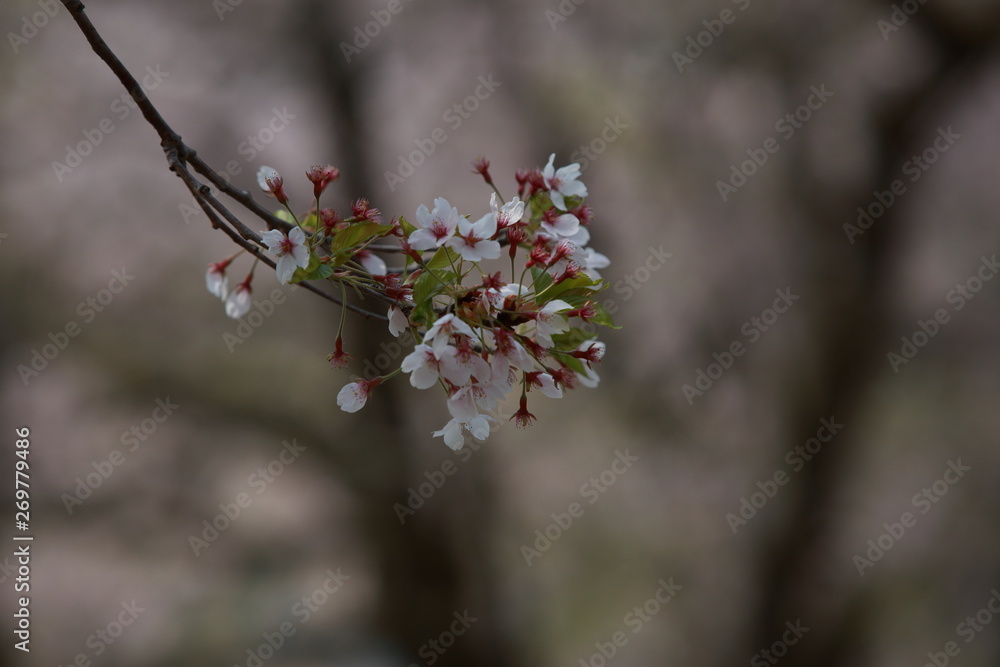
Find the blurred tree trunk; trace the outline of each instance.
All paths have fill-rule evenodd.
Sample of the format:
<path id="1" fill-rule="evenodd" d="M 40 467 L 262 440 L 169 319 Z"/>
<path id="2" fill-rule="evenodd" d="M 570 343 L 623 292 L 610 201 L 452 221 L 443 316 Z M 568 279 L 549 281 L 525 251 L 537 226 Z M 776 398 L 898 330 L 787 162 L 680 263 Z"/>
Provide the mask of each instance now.
<path id="1" fill-rule="evenodd" d="M 379 436 L 371 442 L 359 443 L 370 463 L 366 468 L 370 493 L 360 500 L 364 510 L 359 518 L 376 554 L 381 587 L 375 621 L 376 630 L 403 652 L 409 662 L 421 662 L 418 652 L 429 640 L 436 640 L 465 612 L 476 620 L 434 664 L 504 667 L 513 663 L 508 639 L 503 633 L 504 621 L 497 599 L 499 583 L 493 569 L 489 538 L 496 498 L 487 474 L 488 455 L 481 451 L 461 466 L 465 483 L 453 480 L 402 525 L 393 506 L 405 502 L 409 487 L 424 481 L 419 455 L 420 444 L 430 440 L 430 433 L 416 433 L 407 416 L 408 409 L 400 392 L 410 389 L 402 377 L 377 388 L 377 398 L 364 409 L 366 422 L 379 425 L 370 432 Z M 362 106 L 375 52 L 348 64 L 340 50 L 338 36 L 347 32 L 339 8 L 317 0 L 308 0 L 299 7 L 300 22 L 292 27 L 293 41 L 305 45 L 302 72 L 307 85 L 319 86 L 330 108 L 331 129 L 340 150 L 334 161 L 344 174 L 341 189 L 352 197 L 371 196 L 376 192 L 370 176 L 376 171 L 368 159 L 366 115 Z M 365 322 L 354 333 L 357 360 L 372 359 L 381 352 L 377 343 L 388 338 L 384 322 Z M 434 444 L 445 451 L 444 443 L 435 438 Z"/>
<path id="2" fill-rule="evenodd" d="M 886 369 L 885 352 L 892 348 L 891 323 L 895 305 L 890 283 L 901 228 L 905 225 L 904 207 L 891 208 L 853 244 L 847 244 L 842 226 L 855 220 L 857 207 L 870 200 L 872 191 L 888 191 L 901 165 L 933 141 L 941 111 L 957 100 L 969 78 L 980 72 L 1000 39 L 1000 23 L 983 23 L 976 34 L 965 33 L 949 25 L 934 7 L 926 4 L 912 17 L 913 29 L 922 31 L 938 61 L 906 89 L 871 112 L 877 147 L 872 180 L 852 193 L 820 181 L 806 155 L 796 152 L 797 165 L 789 171 L 798 177 L 789 189 L 797 194 L 805 219 L 815 220 L 812 266 L 816 268 L 811 284 L 827 286 L 827 293 L 816 298 L 815 346 L 805 353 L 819 363 L 799 365 L 809 373 L 789 381 L 787 423 L 795 425 L 789 448 L 815 436 L 818 418 L 832 414 L 844 425 L 859 420 L 874 380 Z M 861 444 L 848 426 L 797 479 L 796 505 L 788 522 L 759 556 L 760 598 L 751 637 L 731 658 L 738 662 L 781 639 L 786 622 L 801 619 L 811 632 L 780 661 L 783 666 L 835 667 L 871 664 L 867 645 L 868 581 L 850 595 L 832 585 L 844 563 L 831 561 L 838 498 L 850 460 Z M 791 81 L 789 90 L 799 90 L 810 81 Z M 784 71 L 797 72 L 796 64 L 788 61 Z M 803 77 L 813 77 L 816 72 L 802 72 Z"/>

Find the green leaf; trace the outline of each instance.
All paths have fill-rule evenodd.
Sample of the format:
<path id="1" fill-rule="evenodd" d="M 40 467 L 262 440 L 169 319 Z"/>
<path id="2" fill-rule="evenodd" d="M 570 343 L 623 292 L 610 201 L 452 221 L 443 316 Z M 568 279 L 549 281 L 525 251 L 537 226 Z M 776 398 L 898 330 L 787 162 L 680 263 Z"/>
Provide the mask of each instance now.
<path id="1" fill-rule="evenodd" d="M 274 216 L 290 224 L 295 225 L 295 219 L 289 211 L 285 209 L 280 209 L 275 212 Z"/>
<path id="2" fill-rule="evenodd" d="M 400 216 L 399 219 L 400 224 L 403 231 L 408 238 L 417 228 L 406 220 L 404 216 Z"/>
<path id="3" fill-rule="evenodd" d="M 581 374 L 586 374 L 584 362 L 574 357 L 560 354 L 562 355 L 557 355 L 560 361 L 572 370 Z"/>
<path id="4" fill-rule="evenodd" d="M 449 247 L 445 246 L 438 249 L 430 260 L 426 264 L 427 268 L 433 270 L 438 270 L 446 268 L 451 268 L 458 265 L 461 257 L 452 251 Z"/>
<path id="5" fill-rule="evenodd" d="M 345 250 L 361 245 L 375 238 L 386 235 L 391 230 L 391 226 L 373 222 L 352 224 L 336 233 L 331 243 L 331 251 L 338 254 Z"/>
<path id="6" fill-rule="evenodd" d="M 321 276 L 315 275 L 324 265 L 321 264 L 319 259 L 315 254 L 311 254 L 308 266 L 304 269 L 300 267 L 296 268 L 290 281 L 290 285 L 304 281 L 316 279 Z M 332 268 L 328 267 L 331 273 L 321 277 L 328 277 L 332 272 Z"/>
<path id="7" fill-rule="evenodd" d="M 612 329 L 620 329 L 622 325 L 617 325 L 614 323 L 610 314 L 601 304 L 595 301 L 593 305 L 598 313 L 590 319 L 590 323 L 608 327 Z"/>
<path id="8" fill-rule="evenodd" d="M 415 307 L 411 313 L 409 318 L 411 322 L 418 326 L 422 325 L 427 328 L 430 328 L 437 317 L 433 307 L 433 301 L 430 298 L 423 303 Z"/>
<path id="9" fill-rule="evenodd" d="M 537 294 L 541 292 L 551 285 L 553 281 L 552 276 L 542 268 L 536 266 L 531 268 L 530 271 L 532 275 L 533 287 L 535 293 Z"/>
<path id="10" fill-rule="evenodd" d="M 571 327 L 568 331 L 561 333 L 552 336 L 554 346 L 556 350 L 570 351 L 574 351 L 584 342 L 597 339 L 595 335 L 576 327 Z M 565 361 L 565 357 L 560 355 L 560 360 Z"/>
<path id="11" fill-rule="evenodd" d="M 356 248 L 365 244 L 376 238 L 384 236 L 393 228 L 389 225 L 385 225 L 373 222 L 355 223 L 343 229 L 337 231 L 330 244 L 334 266 L 339 266 L 350 260 L 353 256 Z"/>
<path id="12" fill-rule="evenodd" d="M 564 298 L 564 296 L 586 296 L 598 293 L 600 289 L 594 291 L 593 287 L 601 284 L 604 281 L 595 281 L 586 275 L 581 273 L 580 275 L 563 281 L 550 287 L 541 296 L 544 303 L 555 299 Z"/>
<path id="13" fill-rule="evenodd" d="M 450 284 L 454 283 L 457 279 L 454 273 L 450 271 L 442 272 L 438 271 L 433 274 L 425 270 L 417 279 L 414 284 L 413 295 L 413 299 L 416 306 L 420 306 L 431 301 L 433 297 L 444 292 L 445 288 L 441 281 Z"/>
<path id="14" fill-rule="evenodd" d="M 318 268 L 309 275 L 308 279 L 312 280 L 319 279 L 326 279 L 333 275 L 334 271 L 334 268 L 328 264 L 321 264 Z"/>

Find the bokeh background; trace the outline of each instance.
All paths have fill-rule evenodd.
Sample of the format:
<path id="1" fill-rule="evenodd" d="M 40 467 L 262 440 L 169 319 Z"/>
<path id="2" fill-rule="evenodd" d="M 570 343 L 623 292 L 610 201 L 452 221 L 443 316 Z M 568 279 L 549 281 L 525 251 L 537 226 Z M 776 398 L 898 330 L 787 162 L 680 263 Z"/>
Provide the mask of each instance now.
<path id="1" fill-rule="evenodd" d="M 531 405 L 540 420 L 528 431 L 505 425 L 480 448 L 454 453 L 429 434 L 448 420 L 441 397 L 396 380 L 354 416 L 336 409 L 335 394 L 352 376 L 327 365 L 339 314 L 331 305 L 260 272 L 255 282 L 261 315 L 244 337 L 202 283 L 206 264 L 232 254 L 232 243 L 209 226 L 166 164 L 152 129 L 120 99 L 124 92 L 61 7 L 43 0 L 0 3 L 0 356 L 2 360 L 3 470 L 13 470 L 13 427 L 32 428 L 32 653 L 12 649 L 13 572 L 3 560 L 4 663 L 124 665 L 693 665 L 995 665 L 1000 659 L 1000 551 L 1000 411 L 1000 283 L 997 279 L 1000 130 L 1000 13 L 995 2 L 766 1 L 666 2 L 542 1 L 92 1 L 87 12 L 166 118 L 202 157 L 249 190 L 262 163 L 285 173 L 293 199 L 306 206 L 310 185 L 298 174 L 313 163 L 333 163 L 345 173 L 324 201 L 340 209 L 362 194 L 389 215 L 409 214 L 438 195 L 479 216 L 490 194 L 469 165 L 483 155 L 508 197 L 516 168 L 579 160 L 596 217 L 592 244 L 611 258 L 606 294 L 623 329 L 607 333 L 601 387 Z M 358 374 L 381 353 L 399 358 L 383 325 L 349 318 L 347 343 Z M 401 184 L 386 179 L 437 127 L 447 136 Z M 239 497 L 250 501 L 220 534 L 197 548 L 206 526 Z M 3 483 L 5 556 L 11 553 L 13 483 Z M 64 342 L 38 375 L 23 373 L 37 350 Z M 565 530 L 554 523 L 576 501 L 583 511 Z M 411 514 L 398 512 L 421 488 L 429 497 Z M 783 314 L 772 310 L 781 292 L 796 296 Z M 500 84 L 476 101 L 481 76 Z M 608 473 L 626 451 L 636 462 Z M 68 152 L 95 143 L 78 164 Z"/>

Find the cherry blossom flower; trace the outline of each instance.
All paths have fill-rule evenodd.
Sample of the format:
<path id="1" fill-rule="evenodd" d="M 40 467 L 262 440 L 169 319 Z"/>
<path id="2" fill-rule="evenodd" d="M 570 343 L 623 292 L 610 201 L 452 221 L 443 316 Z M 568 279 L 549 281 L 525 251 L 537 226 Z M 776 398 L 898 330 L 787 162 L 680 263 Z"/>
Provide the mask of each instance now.
<path id="1" fill-rule="evenodd" d="M 310 253 L 303 230 L 296 226 L 289 233 L 287 237 L 279 230 L 270 230 L 262 233 L 262 238 L 271 253 L 279 258 L 276 267 L 276 271 L 279 282 L 285 284 L 289 283 L 297 267 L 306 268 L 310 260 Z"/>
<path id="2" fill-rule="evenodd" d="M 589 340 L 580 344 L 572 354 L 573 357 L 584 360 L 589 368 L 594 364 L 602 361 L 606 351 L 606 344 L 597 340 Z"/>
<path id="3" fill-rule="evenodd" d="M 571 235 L 563 237 L 567 240 L 572 242 L 579 248 L 586 247 L 590 240 L 590 233 L 588 229 L 581 224 L 575 233 Z"/>
<path id="4" fill-rule="evenodd" d="M 492 212 L 485 215 L 473 224 L 466 217 L 459 220 L 456 235 L 447 241 L 447 245 L 461 255 L 465 261 L 478 262 L 484 259 L 495 259 L 500 256 L 501 248 L 500 243 L 492 239 L 497 230 L 497 218 Z"/>
<path id="5" fill-rule="evenodd" d="M 561 211 L 566 211 L 565 197 L 585 197 L 589 194 L 586 186 L 581 182 L 577 180 L 581 173 L 580 164 L 574 163 L 556 170 L 554 166 L 555 153 L 553 153 L 542 172 L 542 176 L 547 187 L 553 204 Z"/>
<path id="6" fill-rule="evenodd" d="M 489 380 L 491 375 L 491 368 L 489 363 L 473 350 L 468 345 L 467 339 L 462 339 L 460 344 L 457 348 L 457 353 L 455 359 L 458 368 L 463 375 L 467 374 L 464 380 L 457 382 L 453 382 L 453 384 L 461 385 L 472 380 L 479 382 L 485 382 Z"/>
<path id="7" fill-rule="evenodd" d="M 486 440 L 490 434 L 489 417 L 481 415 L 466 422 L 453 418 L 440 430 L 432 432 L 433 437 L 443 437 L 445 444 L 452 450 L 460 450 L 465 444 L 464 432 L 467 431 L 480 441 Z"/>
<path id="8" fill-rule="evenodd" d="M 446 345 L 441 351 L 435 351 L 431 346 L 424 344 L 418 344 L 413 351 L 402 360 L 401 369 L 404 373 L 409 373 L 411 385 L 419 389 L 426 389 L 437 383 L 439 378 L 443 377 L 454 384 L 459 385 L 468 382 L 469 376 L 468 372 L 460 369 L 455 359 L 458 350 L 454 347 Z"/>
<path id="9" fill-rule="evenodd" d="M 408 319 L 404 312 L 399 308 L 395 306 L 390 306 L 388 310 L 388 316 L 389 322 L 388 327 L 391 334 L 395 337 L 399 337 L 401 333 L 407 329 L 409 325 Z"/>
<path id="10" fill-rule="evenodd" d="M 342 338 L 339 334 L 335 342 L 335 351 L 328 355 L 327 360 L 330 361 L 333 367 L 339 369 L 346 368 L 350 359 L 354 356 L 343 351 L 343 343 Z"/>
<path id="11" fill-rule="evenodd" d="M 338 212 L 334 209 L 324 208 L 319 211 L 320 229 L 325 236 L 332 236 L 334 233 L 337 227 L 342 221 Z"/>
<path id="12" fill-rule="evenodd" d="M 601 280 L 602 277 L 598 270 L 610 266 L 610 259 L 606 256 L 590 248 L 579 248 L 570 255 L 572 261 L 579 265 L 584 274 L 593 280 Z"/>
<path id="13" fill-rule="evenodd" d="M 515 283 L 510 283 L 497 288 L 488 288 L 481 293 L 484 304 L 493 315 L 496 311 L 504 309 L 508 303 L 508 299 L 512 297 L 515 299 L 521 294 L 529 291 L 523 286 Z"/>
<path id="14" fill-rule="evenodd" d="M 440 430 L 433 432 L 434 437 L 443 436 L 447 446 L 454 450 L 460 449 L 464 444 L 464 431 L 468 431 L 477 439 L 482 441 L 489 437 L 490 429 L 490 421 L 496 421 L 491 417 L 480 414 L 474 398 L 473 387 L 467 386 L 452 393 L 448 400 L 448 409 L 453 418 Z"/>
<path id="15" fill-rule="evenodd" d="M 353 255 L 371 275 L 386 275 L 387 271 L 387 266 L 384 260 L 370 250 L 359 250 Z"/>
<path id="16" fill-rule="evenodd" d="M 502 371 L 503 376 L 497 377 L 491 373 L 491 379 L 487 382 L 473 382 L 469 387 L 477 406 L 484 410 L 495 410 L 506 396 L 513 388 L 516 381 L 516 373 L 512 366 Z"/>
<path id="17" fill-rule="evenodd" d="M 484 158 L 481 157 L 473 162 L 473 173 L 479 173 L 484 179 L 486 183 L 492 186 L 494 185 L 492 178 L 489 172 L 490 162 Z"/>
<path id="18" fill-rule="evenodd" d="M 568 321 L 558 312 L 572 309 L 570 305 L 564 301 L 556 299 L 548 303 L 535 314 L 535 337 L 538 343 L 547 348 L 553 347 L 552 334 L 561 333 L 569 329 Z"/>
<path id="19" fill-rule="evenodd" d="M 206 287 L 210 293 L 224 300 L 226 299 L 228 292 L 228 280 L 225 272 L 232 259 L 232 258 L 223 261 L 209 264 L 206 274 Z"/>
<path id="20" fill-rule="evenodd" d="M 596 388 L 599 384 L 600 379 L 598 374 L 591 368 L 585 366 L 584 373 L 576 373 L 576 378 L 582 386 L 589 388 Z"/>
<path id="21" fill-rule="evenodd" d="M 424 336 L 422 343 L 432 345 L 436 355 L 440 357 L 444 348 L 449 345 L 451 335 L 462 334 L 470 337 L 475 336 L 470 326 L 457 317 L 454 313 L 449 313 L 437 319 Z"/>
<path id="22" fill-rule="evenodd" d="M 455 386 L 464 386 L 473 378 L 479 381 L 489 380 L 491 371 L 488 363 L 480 357 L 476 355 L 466 346 L 459 348 L 446 344 L 440 351 L 425 344 L 418 344 L 412 353 L 402 360 L 401 371 L 411 374 L 410 381 L 413 386 L 419 389 L 426 389 L 437 383 L 439 376 Z"/>
<path id="23" fill-rule="evenodd" d="M 590 239 L 590 233 L 585 227 L 579 226 L 576 232 L 569 236 L 550 235 L 546 231 L 545 236 L 552 241 L 572 243 L 573 247 L 566 257 L 554 262 L 551 268 L 557 271 L 563 270 L 569 261 L 575 262 L 580 268 L 582 272 L 593 280 L 602 280 L 599 270 L 610 266 L 610 259 L 604 255 L 586 246 Z"/>
<path id="24" fill-rule="evenodd" d="M 337 401 L 338 406 L 343 410 L 351 413 L 359 411 L 366 403 L 373 390 L 382 382 L 382 377 L 371 380 L 359 379 L 344 386 L 338 394 Z"/>
<path id="25" fill-rule="evenodd" d="M 352 203 L 352 213 L 355 221 L 367 220 L 365 221 L 381 223 L 381 211 L 371 206 L 368 200 L 364 198 L 360 198 Z"/>
<path id="26" fill-rule="evenodd" d="M 491 362 L 494 376 L 505 374 L 507 367 L 512 366 L 521 370 L 528 371 L 534 367 L 534 361 L 530 354 L 516 339 L 513 335 L 502 329 L 495 329 L 487 339 L 494 346 L 495 350 Z"/>
<path id="27" fill-rule="evenodd" d="M 225 303 L 225 308 L 227 316 L 234 319 L 238 319 L 242 317 L 250 310 L 252 303 L 252 289 L 251 284 L 253 276 L 252 271 L 244 281 L 239 284 L 236 289 L 228 294 Z"/>
<path id="28" fill-rule="evenodd" d="M 479 410 L 475 400 L 475 396 L 471 386 L 464 386 L 453 392 L 448 398 L 447 405 L 450 414 L 456 419 L 463 422 L 468 422 L 480 416 Z"/>
<path id="29" fill-rule="evenodd" d="M 541 227 L 549 236 L 555 240 L 563 237 L 572 237 L 577 234 L 580 228 L 580 222 L 578 218 L 571 213 L 565 213 L 559 214 L 555 209 L 551 209 L 544 213 L 541 222 Z"/>
<path id="30" fill-rule="evenodd" d="M 464 446 L 464 433 L 463 435 L 464 426 L 462 422 L 452 418 L 442 429 L 432 432 L 433 437 L 443 437 L 444 443 L 451 449 L 456 451 L 460 449 Z"/>
<path id="31" fill-rule="evenodd" d="M 532 421 L 536 420 L 536 416 L 529 412 L 527 408 L 527 400 L 526 396 L 521 396 L 519 404 L 519 409 L 511 418 L 519 428 L 525 428 L 530 425 Z"/>
<path id="32" fill-rule="evenodd" d="M 521 221 L 524 214 L 525 204 L 515 197 L 501 207 L 498 206 L 498 199 L 496 193 L 492 193 L 490 202 L 493 216 L 497 219 L 497 229 L 503 229 Z"/>
<path id="33" fill-rule="evenodd" d="M 572 370 L 567 367 L 562 367 L 558 368 L 554 368 L 549 371 L 557 385 L 570 389 L 575 388 L 578 379 L 578 375 Z"/>
<path id="34" fill-rule="evenodd" d="M 319 198 L 321 194 L 328 184 L 338 179 L 340 175 L 340 171 L 336 167 L 330 166 L 323 167 L 317 166 L 313 166 L 306 173 L 308 178 L 314 185 L 314 197 Z"/>
<path id="35" fill-rule="evenodd" d="M 529 390 L 535 387 L 539 388 L 545 396 L 555 399 L 562 398 L 563 394 L 562 389 L 558 387 L 552 375 L 548 373 L 539 371 L 528 373 L 525 374 L 526 380 Z"/>
<path id="36" fill-rule="evenodd" d="M 457 208 L 451 206 L 446 199 L 439 197 L 434 200 L 434 210 L 429 212 L 425 205 L 421 204 L 416 211 L 416 230 L 410 234 L 408 241 L 415 250 L 426 250 L 436 247 L 441 247 L 452 238 L 459 223 L 459 214 Z"/>
<path id="37" fill-rule="evenodd" d="M 529 394 L 557 399 L 574 386 L 596 386 L 600 380 L 594 369 L 604 356 L 605 345 L 593 339 L 578 345 L 583 330 L 570 328 L 570 323 L 611 324 L 595 296 L 608 285 L 598 272 L 610 264 L 607 257 L 589 247 L 593 215 L 585 201 L 588 191 L 580 179 L 582 168 L 576 163 L 555 169 L 555 153 L 544 167 L 517 172 L 517 196 L 505 202 L 493 186 L 488 212 L 480 218 L 463 215 L 443 197 L 434 198 L 432 208 L 417 206 L 413 227 L 395 216 L 384 228 L 365 223 L 380 222 L 383 214 L 366 199 L 356 198 L 344 218 L 332 209 L 319 209 L 318 198 L 340 174 L 333 166 L 313 166 L 305 172 L 316 200 L 300 215 L 290 209 L 281 176 L 271 167 L 261 167 L 256 176 L 262 190 L 283 204 L 285 220 L 305 220 L 302 224 L 263 232 L 261 242 L 275 259 L 278 281 L 289 284 L 322 255 L 323 269 L 312 273 L 308 279 L 375 293 L 387 306 L 388 331 L 407 347 L 398 370 L 373 380 L 356 378 L 337 392 L 337 405 L 346 412 L 360 411 L 378 384 L 403 371 L 416 389 L 444 389 L 450 420 L 432 435 L 442 438 L 448 447 L 459 450 L 471 437 L 484 441 L 497 426 L 496 411 L 504 401 L 520 396 L 519 407 L 510 419 L 523 428 L 537 419 L 528 409 Z M 245 317 L 253 304 L 250 274 L 230 292 L 225 271 L 232 259 L 208 265 L 205 288 L 225 301 L 227 316 Z M 402 259 L 397 273 L 387 274 L 386 246 L 369 245 L 380 237 L 395 238 Z M 329 360 L 336 369 L 347 365 L 352 356 L 343 350 L 343 319 Z M 497 265 L 490 274 L 477 263 L 510 254 L 510 275 Z M 472 165 L 489 186 L 495 182 L 484 157 Z M 450 251 L 432 259 L 431 254 L 442 247 Z"/>
<path id="38" fill-rule="evenodd" d="M 580 344 L 573 356 L 578 358 L 582 358 L 587 362 L 584 368 L 584 373 L 576 373 L 576 379 L 584 386 L 588 388 L 595 388 L 599 385 L 600 378 L 593 368 L 592 364 L 598 362 L 603 359 L 606 348 L 606 344 L 600 341 L 594 340 L 589 340 Z"/>
<path id="39" fill-rule="evenodd" d="M 257 178 L 258 184 L 262 191 L 274 197 L 282 204 L 287 204 L 288 200 L 287 196 L 283 188 L 283 180 L 276 170 L 268 166 L 261 166 L 257 173 Z"/>

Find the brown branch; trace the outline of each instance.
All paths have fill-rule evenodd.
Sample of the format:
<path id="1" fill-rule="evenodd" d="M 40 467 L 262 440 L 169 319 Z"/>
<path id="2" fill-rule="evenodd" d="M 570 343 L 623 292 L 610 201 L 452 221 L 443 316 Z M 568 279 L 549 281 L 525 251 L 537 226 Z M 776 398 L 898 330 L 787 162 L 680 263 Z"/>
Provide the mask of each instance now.
<path id="1" fill-rule="evenodd" d="M 279 229 L 287 233 L 294 226 L 271 213 L 254 201 L 249 192 L 235 188 L 224 178 L 200 158 L 194 150 L 184 144 L 179 134 L 174 131 L 147 97 L 142 87 L 101 36 L 85 12 L 84 4 L 79 0 L 61 0 L 97 55 L 104 61 L 122 84 L 146 120 L 157 133 L 171 170 L 183 181 L 208 218 L 213 228 L 221 229 L 237 244 L 271 267 L 276 267 L 275 262 L 261 252 L 261 237 L 237 218 L 228 208 L 212 195 L 208 186 L 196 180 L 187 169 L 187 164 L 217 188 L 259 218 L 271 229 Z M 372 312 L 342 301 L 311 284 L 303 282 L 302 287 L 339 306 L 344 307 L 365 317 L 387 321 L 387 316 Z M 362 287 L 364 292 L 393 305 L 394 300 L 374 290 Z"/>

